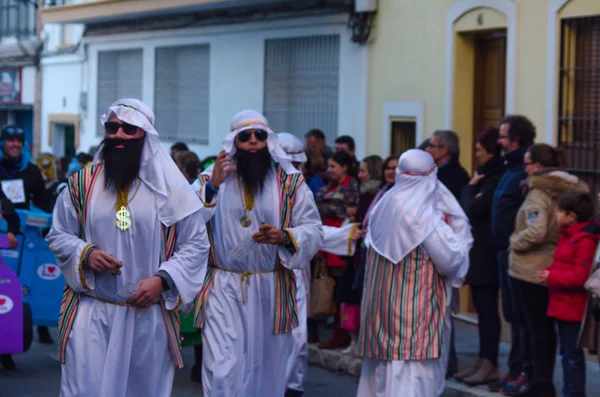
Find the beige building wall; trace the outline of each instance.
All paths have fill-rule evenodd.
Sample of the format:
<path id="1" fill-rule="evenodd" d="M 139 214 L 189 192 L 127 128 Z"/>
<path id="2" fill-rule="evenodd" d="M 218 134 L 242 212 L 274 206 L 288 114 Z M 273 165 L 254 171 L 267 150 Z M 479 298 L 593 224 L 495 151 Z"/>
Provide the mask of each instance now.
<path id="1" fill-rule="evenodd" d="M 369 97 L 367 133 L 367 153 L 389 155 L 389 129 L 384 123 L 385 102 L 422 102 L 424 109 L 422 117 L 422 136 L 417 136 L 417 144 L 435 129 L 450 127 L 456 130 L 461 138 L 461 162 L 468 168 L 472 167 L 473 71 L 474 52 L 468 33 L 478 30 L 505 27 L 514 33 L 513 66 L 507 65 L 507 71 L 512 68 L 514 79 L 511 87 L 507 87 L 507 107 L 511 102 L 513 112 L 524 114 L 534 122 L 538 131 L 538 141 L 556 144 L 558 69 L 560 34 L 560 18 L 600 15 L 600 0 L 379 0 L 379 8 L 369 49 Z M 448 68 L 447 49 L 453 39 L 453 90 L 450 117 L 445 116 L 448 111 L 446 74 Z M 463 5 L 467 9 L 453 24 L 452 37 L 447 36 L 446 25 L 451 8 L 463 9 Z M 479 7 L 484 3 L 506 8 L 505 2 L 515 6 L 515 11 L 512 19 L 497 10 Z M 550 37 L 553 28 L 555 37 Z M 507 64 L 511 59 L 507 53 Z"/>

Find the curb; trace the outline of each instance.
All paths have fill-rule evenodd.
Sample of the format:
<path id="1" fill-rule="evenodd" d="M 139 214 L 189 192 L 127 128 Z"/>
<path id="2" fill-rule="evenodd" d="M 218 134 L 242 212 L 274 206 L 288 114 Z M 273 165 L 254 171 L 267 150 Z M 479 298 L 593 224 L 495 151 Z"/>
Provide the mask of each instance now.
<path id="1" fill-rule="evenodd" d="M 360 358 L 343 353 L 339 350 L 320 350 L 316 344 L 308 344 L 308 362 L 319 367 L 327 369 L 336 372 L 340 372 L 359 378 L 362 366 L 362 361 Z M 456 397 L 498 397 L 499 394 L 489 392 L 482 387 L 472 388 L 458 382 L 452 379 L 446 381 L 446 389 L 452 390 L 457 392 Z"/>

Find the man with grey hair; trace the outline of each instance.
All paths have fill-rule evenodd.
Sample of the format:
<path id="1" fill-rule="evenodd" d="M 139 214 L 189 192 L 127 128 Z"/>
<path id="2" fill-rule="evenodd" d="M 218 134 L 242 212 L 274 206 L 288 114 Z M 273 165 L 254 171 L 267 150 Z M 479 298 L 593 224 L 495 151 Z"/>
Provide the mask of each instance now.
<path id="1" fill-rule="evenodd" d="M 456 132 L 449 130 L 436 130 L 433 134 L 431 139 L 426 149 L 432 156 L 438 167 L 438 178 L 452 193 L 458 200 L 463 187 L 469 183 L 470 177 L 466 170 L 462 166 L 459 161 L 459 155 L 460 151 L 459 142 L 459 138 Z"/>
<path id="2" fill-rule="evenodd" d="M 447 187 L 458 201 L 460 196 L 462 189 L 470 182 L 470 176 L 462 166 L 459 161 L 460 148 L 458 134 L 451 130 L 436 130 L 433 134 L 425 150 L 431 154 L 438 168 L 438 179 L 443 185 Z M 458 370 L 458 365 L 454 340 L 454 331 L 452 327 L 449 355 L 449 359 L 447 367 L 447 377 L 453 376 Z M 459 301 L 453 296 L 453 306 Z"/>

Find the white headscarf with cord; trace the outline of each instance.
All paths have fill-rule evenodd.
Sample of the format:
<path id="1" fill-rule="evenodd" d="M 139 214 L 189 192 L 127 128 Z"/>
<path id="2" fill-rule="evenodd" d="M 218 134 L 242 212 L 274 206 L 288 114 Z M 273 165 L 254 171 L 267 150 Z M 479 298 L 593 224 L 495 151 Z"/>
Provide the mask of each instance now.
<path id="1" fill-rule="evenodd" d="M 158 219 L 166 226 L 170 226 L 201 209 L 202 204 L 193 191 L 190 190 L 188 182 L 162 145 L 154 125 L 155 116 L 151 109 L 139 100 L 130 98 L 123 98 L 114 102 L 101 117 L 102 124 L 109 120 L 112 113 L 120 120 L 143 129 L 146 133 L 144 145 L 142 150 L 139 177 L 157 196 L 158 209 Z M 94 165 L 103 162 L 100 156 L 101 148 L 99 148 L 94 159 Z"/>
<path id="2" fill-rule="evenodd" d="M 280 145 L 278 136 L 269 128 L 268 123 L 265 117 L 256 111 L 252 110 L 243 110 L 234 116 L 230 124 L 230 131 L 223 141 L 223 150 L 229 153 L 229 157 L 233 157 L 237 149 L 235 145 L 235 137 L 243 131 L 250 130 L 262 130 L 268 132 L 267 141 L 268 150 L 271 155 L 272 159 L 280 165 L 286 174 L 294 174 L 299 172 L 292 164 L 292 158 L 284 150 Z M 211 176 L 213 172 L 214 165 L 205 170 L 202 174 Z"/>
<path id="3" fill-rule="evenodd" d="M 284 150 L 291 158 L 292 162 L 301 163 L 307 163 L 307 157 L 302 142 L 295 136 L 287 132 L 281 132 L 277 134 L 280 144 Z"/>
<path id="4" fill-rule="evenodd" d="M 437 168 L 431 154 L 418 149 L 411 149 L 404 153 L 399 159 L 395 185 L 382 197 L 371 212 L 368 225 L 368 231 L 365 241 L 367 245 L 396 265 L 422 243 L 448 216 L 453 230 L 470 246 L 473 240 L 470 230 L 470 224 L 468 218 L 453 195 L 437 178 Z"/>

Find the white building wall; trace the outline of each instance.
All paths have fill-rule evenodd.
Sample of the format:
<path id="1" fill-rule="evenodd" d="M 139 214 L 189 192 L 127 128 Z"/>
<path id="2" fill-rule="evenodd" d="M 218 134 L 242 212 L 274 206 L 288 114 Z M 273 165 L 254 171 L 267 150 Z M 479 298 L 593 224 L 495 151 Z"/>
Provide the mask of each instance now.
<path id="1" fill-rule="evenodd" d="M 220 152 L 222 139 L 228 133 L 230 120 L 237 111 L 250 108 L 262 111 L 263 105 L 264 71 L 264 51 L 266 39 L 332 34 L 340 34 L 340 76 L 338 130 L 339 135 L 353 135 L 357 144 L 357 156 L 365 156 L 366 137 L 367 49 L 351 42 L 346 15 L 290 19 L 286 20 L 166 31 L 144 32 L 84 39 L 84 49 L 81 53 L 86 56 L 82 64 L 68 62 L 49 64 L 45 61 L 43 114 L 46 121 L 48 113 L 63 113 L 78 112 L 78 100 L 80 91 L 87 95 L 87 112 L 81 115 L 81 138 L 79 151 L 86 151 L 102 139 L 96 132 L 100 123 L 97 108 L 97 64 L 99 51 L 139 48 L 144 49 L 143 88 L 142 100 L 150 106 L 154 106 L 154 51 L 156 47 L 208 43 L 210 47 L 210 89 L 209 144 L 189 144 L 191 150 L 201 158 Z M 43 142 L 47 144 L 47 122 L 43 121 Z M 67 98 L 67 107 L 62 107 L 62 98 Z M 173 141 L 165 141 L 164 145 L 169 148 Z"/>
<path id="2" fill-rule="evenodd" d="M 21 90 L 21 100 L 22 104 L 29 105 L 33 105 L 35 97 L 35 67 L 31 66 L 22 68 L 21 83 L 22 83 Z"/>
<path id="3" fill-rule="evenodd" d="M 41 149 L 42 152 L 51 151 L 48 137 L 51 132 L 48 128 L 48 114 L 77 114 L 84 115 L 80 109 L 81 77 L 83 72 L 81 59 L 79 55 L 74 55 L 66 55 L 58 57 L 44 59 L 43 64 L 42 110 L 41 138 L 42 136 Z"/>

